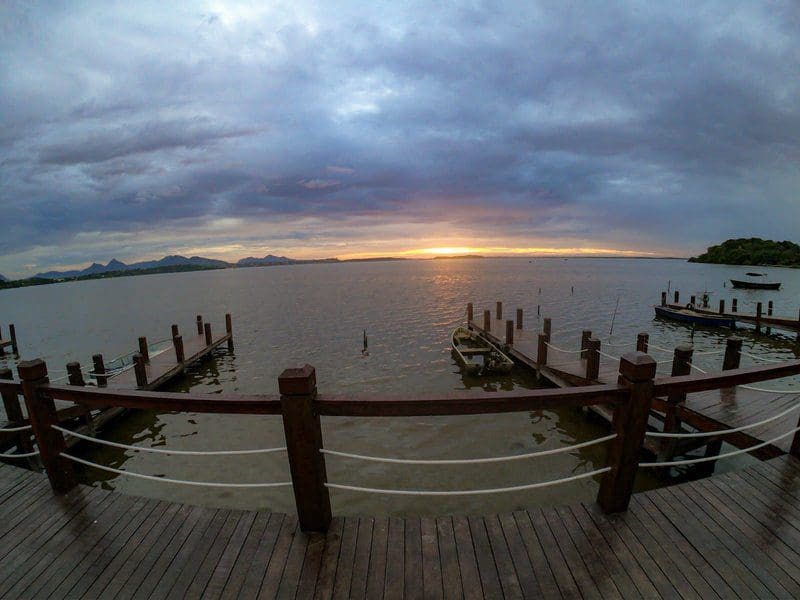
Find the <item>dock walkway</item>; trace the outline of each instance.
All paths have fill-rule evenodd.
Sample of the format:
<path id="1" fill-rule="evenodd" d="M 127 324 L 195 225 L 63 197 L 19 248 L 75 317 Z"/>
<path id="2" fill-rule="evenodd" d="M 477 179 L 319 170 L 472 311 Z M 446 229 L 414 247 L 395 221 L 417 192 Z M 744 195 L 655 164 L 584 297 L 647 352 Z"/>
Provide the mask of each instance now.
<path id="1" fill-rule="evenodd" d="M 296 517 L 277 513 L 202 508 L 131 496 L 80 486 L 64 496 L 54 496 L 45 476 L 0 463 L 0 597 L 5 598 L 202 598 L 531 598 L 536 597 L 635 598 L 800 597 L 800 460 L 783 456 L 741 471 L 634 495 L 628 512 L 604 516 L 595 503 L 543 508 L 479 517 L 335 517 L 327 535 L 300 533 Z"/>

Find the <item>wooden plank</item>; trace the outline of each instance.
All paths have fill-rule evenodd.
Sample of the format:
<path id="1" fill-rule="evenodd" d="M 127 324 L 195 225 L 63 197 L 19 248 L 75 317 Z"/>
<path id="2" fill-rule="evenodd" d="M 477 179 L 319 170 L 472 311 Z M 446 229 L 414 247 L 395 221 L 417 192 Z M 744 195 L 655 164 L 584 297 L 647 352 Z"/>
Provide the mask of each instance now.
<path id="1" fill-rule="evenodd" d="M 334 581 L 334 585 L 332 597 L 335 599 L 341 599 L 350 597 L 350 593 L 352 577 L 352 567 L 355 557 L 359 523 L 357 518 L 353 517 L 345 517 L 342 530 L 338 561 Z"/>
<path id="2" fill-rule="evenodd" d="M 517 574 L 503 530 L 496 515 L 489 515 L 483 518 L 496 569 L 503 593 L 504 598 L 520 598 L 524 597 Z"/>
<path id="3" fill-rule="evenodd" d="M 561 593 L 544 551 L 527 512 L 517 511 L 513 513 L 515 523 L 525 546 L 528 558 L 540 588 L 544 597 L 560 597 Z"/>
<path id="4" fill-rule="evenodd" d="M 525 546 L 513 515 L 505 513 L 498 516 L 498 521 L 508 546 L 509 553 L 524 598 L 545 596 L 539 585 L 527 554 L 527 550 Z"/>
<path id="5" fill-rule="evenodd" d="M 256 518 L 256 513 L 252 511 L 244 511 L 233 533 L 224 549 L 203 593 L 203 598 L 219 598 L 233 568 L 237 561 Z"/>
<path id="6" fill-rule="evenodd" d="M 553 536 L 543 517 L 540 510 L 528 510 L 526 512 L 541 546 L 546 549 L 544 554 L 561 594 L 566 598 L 582 598 L 578 584 L 571 571 L 564 557 L 556 540 Z"/>
<path id="7" fill-rule="evenodd" d="M 276 513 L 271 515 L 252 561 L 251 566 L 246 575 L 240 591 L 240 597 L 245 598 L 253 598 L 257 597 L 263 581 L 269 560 L 274 550 L 278 535 L 287 516 L 283 514 Z"/>
<path id="8" fill-rule="evenodd" d="M 220 559 L 225 548 L 243 516 L 243 511 L 227 511 L 226 520 L 209 548 L 204 560 L 203 560 L 186 592 L 187 596 L 193 598 L 199 598 L 203 593 Z"/>
<path id="9" fill-rule="evenodd" d="M 404 562 L 405 550 L 405 525 L 404 520 L 396 517 L 389 517 L 388 539 L 386 567 L 386 574 L 384 586 L 383 597 L 389 599 L 394 599 L 403 598 L 405 594 L 404 586 L 405 580 L 405 566 Z"/>
<path id="10" fill-rule="evenodd" d="M 339 552 L 344 522 L 342 518 L 334 517 L 326 537 L 326 543 L 324 548 L 315 591 L 314 596 L 315 599 L 327 599 L 332 597 L 339 556 Z"/>
<path id="11" fill-rule="evenodd" d="M 439 599 L 443 598 L 443 586 L 441 562 L 439 551 L 437 528 L 435 519 L 428 517 L 424 517 L 420 519 L 420 527 L 422 547 L 422 570 L 423 594 L 425 598 L 435 599 Z"/>
<path id="12" fill-rule="evenodd" d="M 358 598 L 366 598 L 373 530 L 374 519 L 367 517 L 358 518 L 358 533 L 352 569 L 352 577 L 350 585 L 350 597 L 355 599 Z"/>
<path id="13" fill-rule="evenodd" d="M 259 569 L 261 565 L 253 565 L 258 545 L 266 530 L 271 514 L 267 512 L 258 512 L 243 544 L 238 557 L 233 565 L 220 597 L 227 600 L 238 598 L 247 574 L 250 569 Z"/>
<path id="14" fill-rule="evenodd" d="M 459 599 L 463 597 L 461 575 L 453 525 L 451 517 L 437 517 L 435 520 L 438 546 L 440 559 L 444 599 Z"/>
<path id="15" fill-rule="evenodd" d="M 315 595 L 317 580 L 319 575 L 322 558 L 325 545 L 325 534 L 316 533 L 306 534 L 306 552 L 298 585 L 296 598 L 311 598 Z"/>
<path id="16" fill-rule="evenodd" d="M 370 550 L 369 566 L 367 578 L 367 598 L 375 598 L 382 597 L 385 581 L 386 564 L 388 551 L 388 517 L 375 517 L 373 520 L 372 539 Z"/>
<path id="17" fill-rule="evenodd" d="M 278 599 L 291 599 L 295 598 L 298 587 L 307 549 L 307 536 L 301 530 L 296 518 L 294 518 L 295 527 L 292 533 L 291 545 L 287 552 L 286 562 L 280 580 L 280 584 L 277 593 Z"/>
<path id="18" fill-rule="evenodd" d="M 472 517 L 471 515 L 468 519 L 475 555 L 477 561 L 483 592 L 486 597 L 502 597 L 502 590 L 496 566 L 489 541 L 485 523 L 482 517 Z"/>
<path id="19" fill-rule="evenodd" d="M 483 598 L 481 583 L 477 559 L 475 555 L 469 521 L 464 516 L 453 516 L 452 521 L 455 541 L 458 557 L 462 588 L 465 600 Z"/>
<path id="20" fill-rule="evenodd" d="M 424 593 L 422 562 L 422 550 L 421 527 L 420 519 L 417 517 L 406 517 L 404 527 L 405 536 L 404 549 L 404 595 L 411 598 L 422 597 Z"/>

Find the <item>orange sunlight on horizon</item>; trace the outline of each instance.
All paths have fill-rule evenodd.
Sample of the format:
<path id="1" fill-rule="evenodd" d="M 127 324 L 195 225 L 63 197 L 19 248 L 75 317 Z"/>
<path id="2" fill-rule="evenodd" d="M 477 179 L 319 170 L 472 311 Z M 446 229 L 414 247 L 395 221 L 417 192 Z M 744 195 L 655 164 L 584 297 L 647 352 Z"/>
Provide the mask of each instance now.
<path id="1" fill-rule="evenodd" d="M 417 258 L 427 258 L 439 256 L 481 255 L 488 256 L 519 255 L 571 255 L 590 256 L 594 255 L 623 256 L 658 256 L 656 252 L 622 249 L 585 247 L 480 247 L 458 246 L 442 246 L 390 252 L 379 253 L 371 252 L 353 253 L 338 255 L 342 259 L 357 259 L 381 257 L 385 256 Z"/>

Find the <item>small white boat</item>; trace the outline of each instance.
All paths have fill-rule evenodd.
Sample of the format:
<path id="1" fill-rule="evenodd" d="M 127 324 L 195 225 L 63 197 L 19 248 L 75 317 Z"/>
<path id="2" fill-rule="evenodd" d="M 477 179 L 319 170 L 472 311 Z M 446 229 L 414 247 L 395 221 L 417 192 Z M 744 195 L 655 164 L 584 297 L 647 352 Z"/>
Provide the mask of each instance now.
<path id="1" fill-rule="evenodd" d="M 454 357 L 463 367 L 468 374 L 500 373 L 510 372 L 513 367 L 514 362 L 490 342 L 476 333 L 463 327 L 457 327 L 452 334 L 452 349 Z"/>

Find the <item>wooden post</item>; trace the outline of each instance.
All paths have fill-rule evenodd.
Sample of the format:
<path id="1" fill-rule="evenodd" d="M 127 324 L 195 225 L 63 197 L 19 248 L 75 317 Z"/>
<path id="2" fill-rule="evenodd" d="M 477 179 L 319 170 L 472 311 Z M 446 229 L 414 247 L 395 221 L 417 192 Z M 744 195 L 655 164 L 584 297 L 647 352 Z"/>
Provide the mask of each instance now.
<path id="1" fill-rule="evenodd" d="M 502 311 L 503 306 L 501 301 L 497 301 L 496 304 L 496 316 L 497 320 L 502 320 L 503 310 Z"/>
<path id="2" fill-rule="evenodd" d="M 107 385 L 108 378 L 101 375 L 106 373 L 106 371 L 102 354 L 96 354 L 92 356 L 93 360 L 93 370 L 95 375 L 95 379 L 98 387 L 103 387 Z"/>
<path id="3" fill-rule="evenodd" d="M 547 354 L 548 349 L 547 344 L 549 341 L 549 336 L 545 333 L 539 333 L 538 336 L 538 341 L 537 362 L 539 366 L 547 365 Z"/>
<path id="4" fill-rule="evenodd" d="M 197 315 L 196 318 L 197 335 L 202 335 L 204 332 L 204 328 L 203 319 L 202 315 Z"/>
<path id="5" fill-rule="evenodd" d="M 725 301 L 724 299 L 720 299 L 719 304 L 719 314 L 721 314 L 721 315 L 725 313 Z"/>
<path id="6" fill-rule="evenodd" d="M 684 403 L 686 398 L 686 393 L 675 393 L 667 397 L 668 406 L 666 410 L 663 431 L 667 433 L 675 433 L 680 431 L 681 422 L 679 416 L 678 407 Z M 676 347 L 674 351 L 671 376 L 681 376 L 690 374 L 693 355 L 693 345 L 681 345 Z M 676 438 L 663 438 L 660 447 L 659 460 L 670 460 L 675 452 Z"/>
<path id="7" fill-rule="evenodd" d="M 768 302 L 768 307 L 767 314 L 768 316 L 772 316 L 773 314 L 773 301 L 771 300 L 769 301 Z"/>
<path id="8" fill-rule="evenodd" d="M 0 356 L 5 355 L 5 347 L 1 345 L 0 346 Z M 0 330 L 0 341 L 2 338 L 1 327 Z"/>
<path id="9" fill-rule="evenodd" d="M 737 298 L 733 298 L 732 300 L 731 311 L 732 313 L 736 313 L 738 309 L 738 302 Z"/>
<path id="10" fill-rule="evenodd" d="M 71 362 L 66 364 L 66 368 L 68 373 L 68 380 L 70 385 L 79 386 L 85 386 L 85 382 L 79 361 L 77 362 Z M 94 428 L 93 417 L 91 411 L 88 407 L 81 405 L 85 410 L 85 414 L 82 418 L 85 425 L 94 433 Z"/>
<path id="11" fill-rule="evenodd" d="M 587 339 L 587 346 L 586 379 L 589 381 L 594 381 L 598 379 L 599 375 L 600 354 L 599 353 L 601 343 L 599 339 L 593 338 Z"/>
<path id="12" fill-rule="evenodd" d="M 14 426 L 21 426 L 24 418 L 18 396 L 18 394 L 11 392 L 2 392 L 2 400 L 9 425 Z M 17 433 L 17 445 L 21 453 L 28 453 L 33 452 L 34 448 L 30 438 L 30 433 L 26 430 Z M 5 380 L 13 380 L 13 374 L 10 368 L 4 367 L 0 369 L 0 379 Z"/>
<path id="13" fill-rule="evenodd" d="M 580 357 L 583 359 L 587 358 L 588 353 L 586 352 L 589 347 L 589 341 L 592 336 L 592 332 L 589 330 L 583 330 L 581 337 L 581 343 L 580 347 L 581 351 Z"/>
<path id="14" fill-rule="evenodd" d="M 467 304 L 467 324 L 471 323 L 474 319 L 474 307 L 472 302 L 471 302 Z"/>
<path id="15" fill-rule="evenodd" d="M 205 323 L 204 325 L 204 329 L 206 347 L 211 345 L 213 341 L 211 328 L 211 324 L 210 323 Z"/>
<path id="16" fill-rule="evenodd" d="M 727 339 L 726 348 L 723 361 L 722 370 L 727 370 L 738 369 L 740 365 L 741 355 L 741 351 L 743 340 L 742 338 L 732 336 Z"/>
<path id="17" fill-rule="evenodd" d="M 514 320 L 506 320 L 506 332 L 505 343 L 508 345 L 513 345 L 514 341 Z"/>
<path id="18" fill-rule="evenodd" d="M 693 307 L 696 303 L 696 296 L 694 295 L 693 294 L 690 298 L 690 303 Z"/>
<path id="19" fill-rule="evenodd" d="M 483 329 L 486 333 L 491 331 L 491 314 L 490 310 L 484 310 L 483 319 Z"/>
<path id="20" fill-rule="evenodd" d="M 523 329 L 523 309 L 519 308 L 517 309 L 516 310 L 516 327 L 519 331 Z"/>
<path id="21" fill-rule="evenodd" d="M 14 324 L 9 324 L 9 331 L 10 339 L 12 343 L 12 353 L 19 356 L 19 352 L 17 340 L 15 326 Z"/>
<path id="22" fill-rule="evenodd" d="M 646 332 L 641 332 L 637 335 L 636 350 L 640 352 L 647 353 L 649 344 L 649 334 Z"/>
<path id="23" fill-rule="evenodd" d="M 18 371 L 26 404 L 34 435 L 37 441 L 41 459 L 52 487 L 58 493 L 66 493 L 77 485 L 71 463 L 60 455 L 67 450 L 63 434 L 53 428 L 58 422 L 54 401 L 40 394 L 39 387 L 49 382 L 46 363 L 41 358 L 29 361 L 23 361 L 18 364 Z"/>
<path id="24" fill-rule="evenodd" d="M 705 292 L 702 297 L 702 306 L 707 309 L 709 305 L 709 295 Z"/>
<path id="25" fill-rule="evenodd" d="M 149 350 L 146 336 L 138 337 L 139 352 L 142 356 L 145 363 L 149 363 Z"/>
<path id="26" fill-rule="evenodd" d="M 674 292 L 674 303 L 677 304 L 679 303 L 679 292 L 680 291 L 676 290 Z"/>
<path id="27" fill-rule="evenodd" d="M 171 333 L 173 338 L 174 338 L 179 335 L 180 335 L 178 325 L 174 323 L 171 327 Z"/>
<path id="28" fill-rule="evenodd" d="M 798 431 L 794 434 L 792 443 L 790 449 L 790 454 L 796 458 L 800 458 L 800 431 Z M 800 417 L 798 420 L 796 427 L 800 427 Z"/>
<path id="29" fill-rule="evenodd" d="M 308 532 L 326 532 L 331 522 L 331 508 L 328 490 L 325 485 L 327 481 L 325 459 L 321 451 L 323 447 L 319 413 L 315 410 L 316 388 L 315 368 L 307 364 L 303 368 L 285 369 L 278 379 L 287 450 L 299 523 L 302 530 Z"/>
<path id="30" fill-rule="evenodd" d="M 552 323 L 551 318 L 545 317 L 543 320 L 543 331 L 547 336 L 549 342 L 551 338 L 552 328 Z"/>
<path id="31" fill-rule="evenodd" d="M 176 360 L 178 363 L 182 363 L 185 361 L 184 348 L 182 338 L 182 336 L 178 335 L 173 337 L 173 342 L 175 350 L 176 356 Z"/>
<path id="32" fill-rule="evenodd" d="M 620 382 L 630 388 L 629 398 L 614 406 L 613 426 L 617 437 L 609 442 L 607 454 L 607 463 L 610 468 L 604 475 L 600 485 L 597 501 L 603 511 L 609 513 L 626 510 L 629 503 L 638 466 L 640 453 L 643 445 L 653 393 L 653 381 L 656 371 L 657 362 L 649 355 L 639 352 L 624 354 L 620 360 Z"/>
<path id="33" fill-rule="evenodd" d="M 661 306 L 663 307 L 667 305 L 667 292 L 662 291 L 661 294 Z"/>
<path id="34" fill-rule="evenodd" d="M 757 304 L 756 315 L 756 321 L 755 326 L 756 332 L 760 332 L 760 327 L 763 308 L 762 306 L 762 302 L 758 302 Z"/>
<path id="35" fill-rule="evenodd" d="M 227 347 L 229 352 L 233 352 L 234 350 L 233 336 L 232 325 L 232 318 L 230 313 L 225 315 L 226 328 L 226 332 L 228 336 Z"/>
<path id="36" fill-rule="evenodd" d="M 133 362 L 137 388 L 144 388 L 147 384 L 147 375 L 144 357 L 140 352 L 133 355 Z"/>

